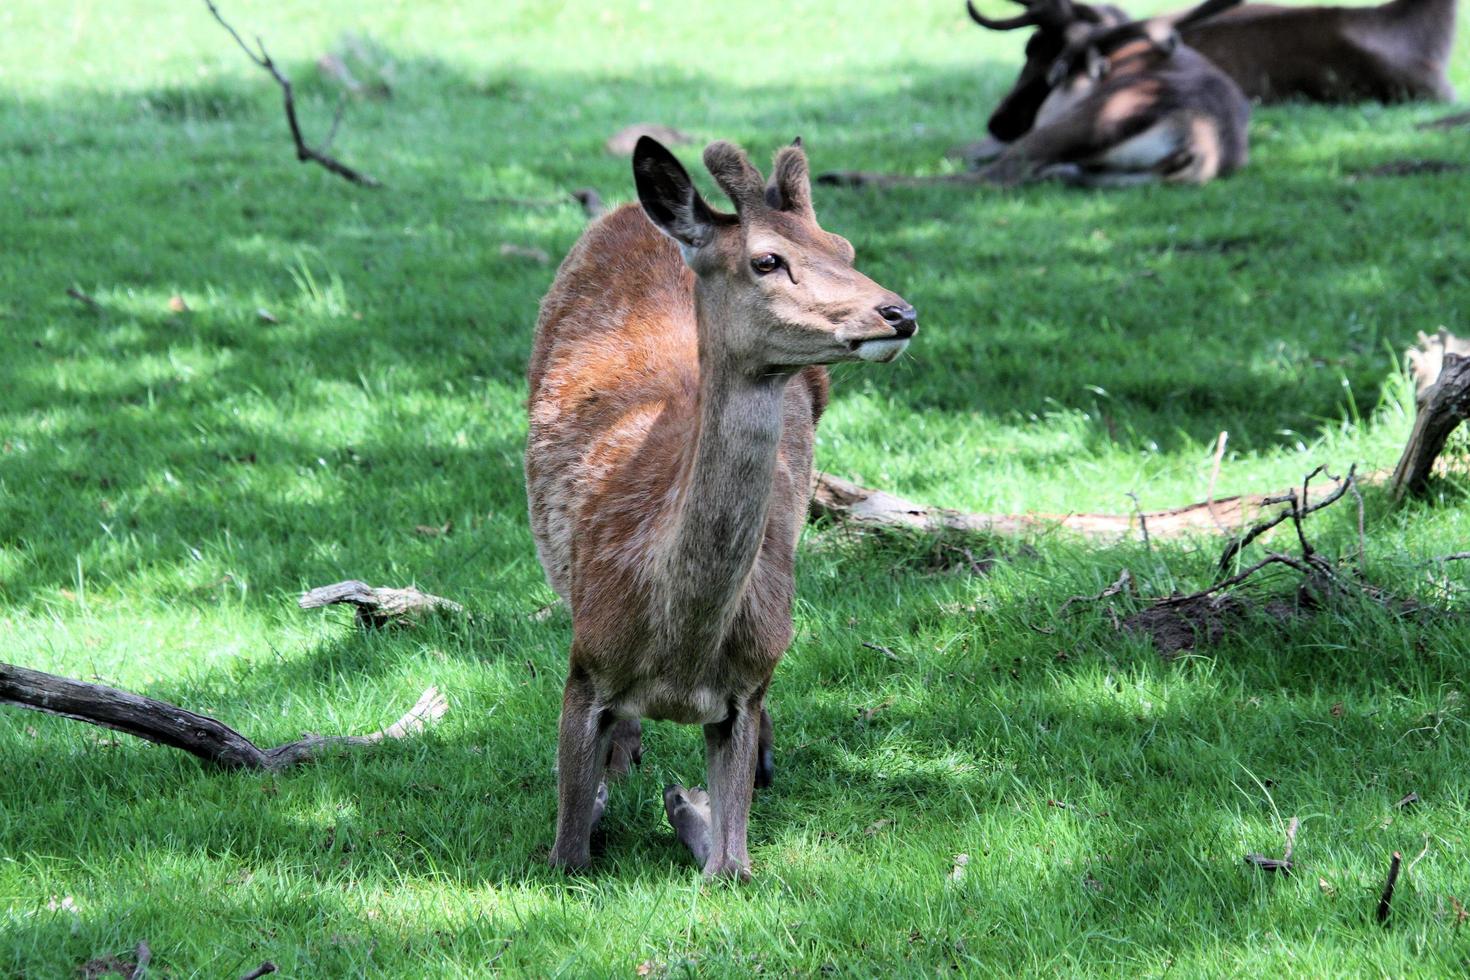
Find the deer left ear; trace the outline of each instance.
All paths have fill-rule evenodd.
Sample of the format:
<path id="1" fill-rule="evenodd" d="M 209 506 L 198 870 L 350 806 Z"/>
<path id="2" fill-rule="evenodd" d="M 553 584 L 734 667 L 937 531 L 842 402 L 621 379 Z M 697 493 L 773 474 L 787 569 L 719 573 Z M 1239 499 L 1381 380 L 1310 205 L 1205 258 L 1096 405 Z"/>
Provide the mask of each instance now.
<path id="1" fill-rule="evenodd" d="M 789 211 L 809 215 L 813 214 L 811 199 L 809 165 L 802 146 L 801 138 L 797 137 L 792 144 L 778 151 L 774 163 L 771 179 L 764 192 L 767 205 L 776 210 Z"/>
<path id="2" fill-rule="evenodd" d="M 700 195 L 687 171 L 666 147 L 649 137 L 643 135 L 636 145 L 633 157 L 634 176 L 640 203 L 651 222 L 680 245 L 687 257 L 713 239 L 717 216 Z"/>

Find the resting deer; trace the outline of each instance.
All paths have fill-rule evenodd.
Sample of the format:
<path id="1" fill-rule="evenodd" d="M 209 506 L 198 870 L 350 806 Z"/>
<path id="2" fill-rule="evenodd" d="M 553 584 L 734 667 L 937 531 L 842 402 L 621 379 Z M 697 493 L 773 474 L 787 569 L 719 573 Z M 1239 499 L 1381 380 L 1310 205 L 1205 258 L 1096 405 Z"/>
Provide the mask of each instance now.
<path id="1" fill-rule="evenodd" d="M 1156 181 L 1203 183 L 1236 170 L 1246 162 L 1249 105 L 1238 87 L 1216 67 L 1181 41 L 1178 30 L 1213 16 L 1240 0 L 1208 0 L 1180 18 L 1117 22 L 1114 13 L 1104 12 L 1095 20 L 1079 19 L 1069 26 L 1060 49 L 1034 85 L 1047 88 L 1030 127 L 1003 149 L 980 176 L 1003 185 L 1054 177 L 1089 186 L 1113 186 Z"/>
<path id="2" fill-rule="evenodd" d="M 605 771 L 637 755 L 639 718 L 665 719 L 704 727 L 709 791 L 671 786 L 664 792 L 667 816 L 708 876 L 748 877 L 747 822 L 757 767 L 769 771 L 769 727 L 763 721 L 767 685 L 792 636 L 793 563 L 810 489 L 814 429 L 827 401 L 826 364 L 896 359 L 917 329 L 916 312 L 905 300 L 854 270 L 852 245 L 818 226 L 811 200 L 807 161 L 799 143 L 778 152 L 768 185 L 740 149 L 721 141 L 706 147 L 704 163 L 735 207 L 734 215 L 713 209 L 669 150 L 645 136 L 634 149 L 633 168 L 640 205 L 626 205 L 592 224 L 564 260 L 541 308 L 529 370 L 531 424 L 525 464 L 531 518 L 538 554 L 551 583 L 572 609 L 573 640 L 559 728 L 558 809 L 552 865 L 575 869 L 589 863 L 590 834 L 606 803 Z"/>
<path id="3" fill-rule="evenodd" d="M 1165 16 L 1187 45 L 1203 55 L 1237 83 L 1247 97 L 1271 101 L 1299 98 L 1325 102 L 1345 102 L 1361 100 L 1452 99 L 1454 94 L 1445 74 L 1453 42 L 1457 0 L 1397 0 L 1378 7 L 1289 7 L 1249 3 L 1205 20 L 1187 21 L 1192 11 Z M 987 127 L 996 141 L 1011 142 L 1030 129 L 1040 106 L 1052 89 L 1046 78 L 1053 63 L 1080 33 L 1121 24 L 1130 19 L 1119 7 L 1062 0 L 1015 0 L 1027 9 L 1008 18 L 994 19 L 981 13 L 967 0 L 970 16 L 976 23 L 993 30 L 1035 29 L 1025 48 L 1026 61 L 1015 83 L 991 116 Z"/>
<path id="4" fill-rule="evenodd" d="M 1158 181 L 1200 184 L 1235 171 L 1246 162 L 1249 105 L 1237 86 L 1216 67 L 1181 42 L 1176 28 L 1211 17 L 1240 0 L 1207 0 L 1175 23 L 1160 18 L 1130 22 L 1115 8 L 1090 8 L 1087 17 L 1075 19 L 1060 36 L 1061 43 L 1043 63 L 1034 35 L 1021 81 L 996 113 L 996 118 L 1024 115 L 1024 126 L 1017 125 L 1013 143 L 991 143 L 990 164 L 977 172 L 919 178 L 845 171 L 822 174 L 821 182 L 853 186 L 987 182 L 1007 186 L 1051 178 L 1089 187 L 1123 186 Z M 988 21 L 970 4 L 971 17 L 1002 28 L 1017 21 L 1035 22 L 1038 7 L 1009 21 Z M 1059 11 L 1073 11 L 1070 0 L 1037 0 Z"/>

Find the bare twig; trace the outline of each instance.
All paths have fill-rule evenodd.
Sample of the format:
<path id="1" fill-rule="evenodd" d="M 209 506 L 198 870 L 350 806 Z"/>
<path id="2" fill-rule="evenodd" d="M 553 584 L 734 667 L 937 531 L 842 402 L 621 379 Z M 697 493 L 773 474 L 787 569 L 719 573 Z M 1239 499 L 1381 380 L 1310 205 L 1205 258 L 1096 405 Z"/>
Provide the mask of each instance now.
<path id="1" fill-rule="evenodd" d="M 1421 801 L 1417 792 L 1410 792 L 1404 796 L 1393 805 L 1396 809 L 1403 809 Z"/>
<path id="2" fill-rule="evenodd" d="M 1152 547 L 1147 524 L 1147 517 L 1142 508 L 1136 492 L 1130 491 L 1126 494 L 1133 502 L 1138 519 L 1142 538 L 1146 553 L 1152 554 Z"/>
<path id="3" fill-rule="evenodd" d="M 1314 552 L 1306 541 L 1301 523 L 1304 518 L 1337 502 L 1357 482 L 1355 463 L 1343 479 L 1336 481 L 1336 487 L 1332 492 L 1314 503 L 1310 503 L 1309 491 L 1311 478 L 1324 470 L 1320 465 L 1304 478 L 1301 496 L 1293 489 L 1282 495 L 1262 498 L 1261 507 L 1284 503 L 1291 505 L 1287 509 L 1257 523 L 1224 550 L 1219 562 L 1219 567 L 1222 572 L 1228 569 L 1236 556 L 1246 547 L 1263 534 L 1289 519 L 1293 521 L 1299 537 L 1304 546 L 1303 558 L 1311 558 Z"/>
<path id="4" fill-rule="evenodd" d="M 77 300 L 93 310 L 102 310 L 102 304 L 93 297 L 86 293 L 76 286 L 71 286 L 66 291 L 66 295 Z"/>
<path id="5" fill-rule="evenodd" d="M 862 642 L 861 647 L 880 653 L 889 660 L 903 664 L 904 660 L 888 647 L 878 644 L 870 642 Z"/>
<path id="6" fill-rule="evenodd" d="M 1398 851 L 1393 851 L 1387 878 L 1376 910 L 1376 919 L 1378 923 L 1385 924 L 1389 916 L 1396 883 L 1399 876 L 1402 858 Z"/>
<path id="7" fill-rule="evenodd" d="M 1466 560 L 1470 560 L 1470 551 L 1463 551 L 1441 556 L 1435 560 L 1442 562 L 1459 561 Z"/>
<path id="8" fill-rule="evenodd" d="M 1226 530 L 1222 523 L 1215 519 L 1214 508 L 1214 494 L 1228 439 L 1228 431 L 1223 430 L 1219 433 L 1213 460 L 1211 473 L 1208 483 L 1205 504 L 1207 510 L 1215 522 L 1217 528 L 1223 532 Z"/>
<path id="9" fill-rule="evenodd" d="M 261 38 L 256 36 L 258 55 L 223 17 L 213 0 L 204 0 L 205 5 L 218 23 L 227 31 L 250 60 L 270 74 L 282 91 L 285 115 L 299 162 L 312 162 L 349 181 L 364 187 L 375 188 L 382 186 L 378 180 L 343 163 L 325 152 L 335 136 L 337 124 L 334 120 L 328 139 L 321 149 L 314 149 L 305 142 L 297 116 L 292 83 L 270 56 Z M 342 108 L 339 103 L 338 112 L 339 120 Z"/>
<path id="10" fill-rule="evenodd" d="M 1430 846 L 1430 841 L 1428 833 L 1424 834 L 1424 847 L 1414 859 L 1409 864 L 1405 871 L 1406 874 L 1411 874 L 1414 868 L 1421 859 L 1426 856 Z"/>
<path id="11" fill-rule="evenodd" d="M 242 976 L 239 980 L 259 980 L 259 978 L 277 971 L 277 967 L 272 961 L 265 961 L 259 966 Z"/>
<path id="12" fill-rule="evenodd" d="M 1055 615 L 1058 620 L 1070 605 L 1075 602 L 1094 602 L 1117 595 L 1132 588 L 1132 576 L 1130 570 L 1124 567 L 1114 582 L 1093 596 L 1075 595 L 1068 597 L 1058 609 Z"/>
<path id="13" fill-rule="evenodd" d="M 1246 854 L 1244 860 L 1248 863 L 1254 865 L 1262 870 L 1286 875 L 1290 875 L 1294 866 L 1292 858 L 1296 836 L 1300 819 L 1294 815 L 1289 822 L 1286 832 L 1283 854 L 1281 858 L 1273 858 L 1257 853 Z"/>

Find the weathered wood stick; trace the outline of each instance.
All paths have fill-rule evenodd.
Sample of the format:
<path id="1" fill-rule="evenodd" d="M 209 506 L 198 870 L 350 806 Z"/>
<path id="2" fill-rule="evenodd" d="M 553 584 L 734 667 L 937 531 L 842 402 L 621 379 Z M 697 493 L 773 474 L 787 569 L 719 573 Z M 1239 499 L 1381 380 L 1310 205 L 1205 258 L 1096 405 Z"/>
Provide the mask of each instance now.
<path id="1" fill-rule="evenodd" d="M 1227 497 L 1164 510 L 1126 514 L 1074 513 L 979 514 L 928 506 L 879 490 L 868 488 L 824 472 L 817 477 L 810 508 L 812 517 L 840 520 L 863 526 L 905 529 L 925 533 L 952 531 L 1010 536 L 1063 529 L 1091 538 L 1124 537 L 1140 532 L 1145 523 L 1152 537 L 1176 537 L 1199 532 L 1233 532 L 1248 525 L 1264 508 L 1283 501 L 1280 494 L 1256 494 Z M 1329 494 L 1325 490 L 1313 500 L 1325 499 Z"/>
<path id="2" fill-rule="evenodd" d="M 1451 433 L 1470 416 L 1470 340 L 1461 339 L 1441 329 L 1434 337 L 1420 333 L 1418 344 L 1408 352 L 1409 369 L 1416 386 L 1416 415 L 1409 439 L 1391 478 L 1390 487 L 1395 500 L 1423 492 L 1429 476 Z"/>
<path id="3" fill-rule="evenodd" d="M 298 604 L 303 610 L 335 604 L 349 604 L 355 607 L 359 620 L 366 626 L 381 627 L 393 622 L 410 620 L 435 611 L 463 613 L 463 607 L 453 601 L 409 588 L 404 589 L 378 588 L 356 580 L 349 580 L 309 590 L 299 598 Z"/>
<path id="4" fill-rule="evenodd" d="M 119 689 L 80 681 L 0 662 L 0 702 L 104 727 L 188 752 L 202 760 L 229 769 L 282 770 L 314 758 L 333 748 L 368 745 L 387 739 L 398 739 L 416 733 L 445 714 L 448 702 L 436 688 L 428 688 L 409 712 L 387 728 L 364 736 L 306 736 L 297 741 L 264 750 L 223 723 L 172 704 Z"/>

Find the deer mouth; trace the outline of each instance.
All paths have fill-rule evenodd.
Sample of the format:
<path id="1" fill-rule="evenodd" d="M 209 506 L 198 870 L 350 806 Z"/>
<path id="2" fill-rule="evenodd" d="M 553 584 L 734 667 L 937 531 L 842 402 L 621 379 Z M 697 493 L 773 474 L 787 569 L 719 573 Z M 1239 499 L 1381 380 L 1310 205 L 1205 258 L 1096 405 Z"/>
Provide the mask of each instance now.
<path id="1" fill-rule="evenodd" d="M 865 361 L 886 363 L 896 359 L 908 345 L 909 338 L 884 337 L 850 341 L 850 348 L 858 358 Z"/>

